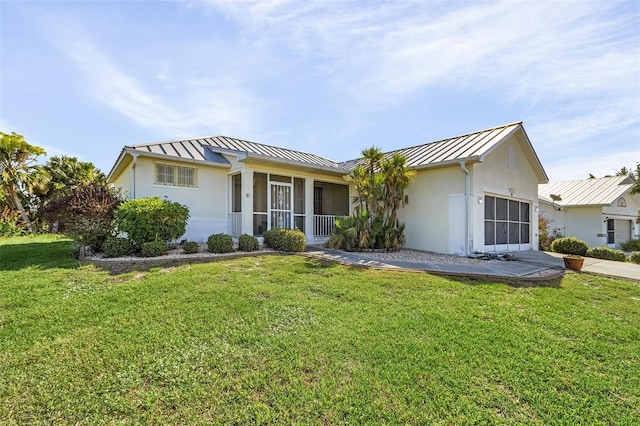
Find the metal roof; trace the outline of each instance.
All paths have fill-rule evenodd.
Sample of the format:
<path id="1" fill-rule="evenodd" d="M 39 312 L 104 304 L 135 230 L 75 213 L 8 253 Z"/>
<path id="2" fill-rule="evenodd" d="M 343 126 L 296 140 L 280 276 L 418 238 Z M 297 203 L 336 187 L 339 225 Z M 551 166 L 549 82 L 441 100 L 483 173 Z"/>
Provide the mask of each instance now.
<path id="1" fill-rule="evenodd" d="M 138 145 L 125 147 L 130 150 L 137 151 L 143 154 L 148 153 L 161 155 L 178 159 L 187 159 L 203 161 L 212 161 L 211 153 L 219 153 L 238 154 L 265 159 L 323 168 L 340 169 L 338 163 L 316 155 L 294 150 L 267 145 L 223 136 L 216 136 L 191 139 Z"/>
<path id="2" fill-rule="evenodd" d="M 126 153 L 136 153 L 195 162 L 200 161 L 225 165 L 225 159 L 219 154 L 229 154 L 237 156 L 241 160 L 247 158 L 282 163 L 340 173 L 348 173 L 362 160 L 361 158 L 342 162 L 336 162 L 320 156 L 295 150 L 277 147 L 224 136 L 216 136 L 183 140 L 179 140 L 129 146 L 125 146 L 120 156 L 109 175 L 113 174 Z M 528 159 L 534 168 L 540 183 L 549 181 L 547 176 L 525 132 L 521 122 L 516 122 L 455 137 L 384 153 L 387 158 L 397 153 L 404 155 L 407 160 L 407 167 L 416 169 L 449 165 L 464 161 L 482 161 L 485 156 L 517 131 L 521 132 L 524 151 Z"/>
<path id="3" fill-rule="evenodd" d="M 407 166 L 411 168 L 419 168 L 463 161 L 479 160 L 522 126 L 522 121 L 508 124 L 459 136 L 393 151 L 385 153 L 385 157 L 390 157 L 397 153 L 402 154 L 407 160 Z M 341 163 L 344 168 L 351 169 L 362 160 L 356 159 Z"/>
<path id="4" fill-rule="evenodd" d="M 632 188 L 632 180 L 627 176 L 615 176 L 611 177 L 596 178 L 540 184 L 538 187 L 538 194 L 540 199 L 552 204 L 551 195 L 560 196 L 561 200 L 554 203 L 563 206 L 595 206 L 610 205 L 626 192 Z"/>

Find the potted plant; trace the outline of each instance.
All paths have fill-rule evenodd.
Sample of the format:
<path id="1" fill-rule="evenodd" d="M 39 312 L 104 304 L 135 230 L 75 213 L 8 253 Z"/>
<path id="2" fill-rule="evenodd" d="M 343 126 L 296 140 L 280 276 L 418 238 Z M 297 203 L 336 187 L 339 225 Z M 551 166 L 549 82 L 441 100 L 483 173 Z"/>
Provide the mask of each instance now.
<path id="1" fill-rule="evenodd" d="M 570 270 L 580 271 L 583 265 L 584 259 L 584 258 L 579 255 L 570 254 L 563 257 L 565 268 L 572 269 Z"/>

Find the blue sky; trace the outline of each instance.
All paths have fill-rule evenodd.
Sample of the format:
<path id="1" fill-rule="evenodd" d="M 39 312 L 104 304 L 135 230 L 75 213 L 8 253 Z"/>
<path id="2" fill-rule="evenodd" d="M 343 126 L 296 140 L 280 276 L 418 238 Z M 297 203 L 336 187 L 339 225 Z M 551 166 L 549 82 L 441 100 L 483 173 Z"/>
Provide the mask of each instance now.
<path id="1" fill-rule="evenodd" d="M 336 160 L 356 158 L 362 149 L 375 145 L 386 151 L 419 144 L 521 120 L 551 180 L 585 179 L 590 172 L 599 177 L 640 161 L 640 1 L 527 2 L 322 1 L 167 1 L 41 2 L 0 0 L 0 130 L 23 134 L 30 143 L 44 147 L 50 155 L 73 155 L 108 172 L 123 146 L 182 138 L 223 135 L 310 152 Z"/>

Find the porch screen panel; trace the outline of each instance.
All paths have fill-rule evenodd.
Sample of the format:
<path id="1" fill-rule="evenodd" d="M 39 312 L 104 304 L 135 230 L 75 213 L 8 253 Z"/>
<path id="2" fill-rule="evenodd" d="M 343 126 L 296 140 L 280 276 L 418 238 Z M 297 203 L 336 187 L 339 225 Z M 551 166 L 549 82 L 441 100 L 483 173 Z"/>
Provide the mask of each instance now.
<path id="1" fill-rule="evenodd" d="M 529 203 L 489 196 L 485 196 L 484 204 L 485 216 L 485 224 L 484 235 L 485 245 L 508 245 L 530 244 L 530 207 Z"/>

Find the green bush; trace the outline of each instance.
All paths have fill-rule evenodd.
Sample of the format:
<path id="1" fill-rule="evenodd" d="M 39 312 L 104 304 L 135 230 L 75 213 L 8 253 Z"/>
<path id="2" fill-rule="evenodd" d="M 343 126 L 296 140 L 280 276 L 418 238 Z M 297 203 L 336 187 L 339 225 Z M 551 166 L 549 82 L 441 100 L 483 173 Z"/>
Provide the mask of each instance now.
<path id="1" fill-rule="evenodd" d="M 628 252 L 639 251 L 640 251 L 640 239 L 631 239 L 627 241 L 620 244 L 621 249 Z"/>
<path id="2" fill-rule="evenodd" d="M 586 253 L 585 256 L 601 259 L 626 262 L 626 257 L 625 253 L 619 250 L 612 249 L 606 246 L 601 246 L 594 248 L 589 248 Z"/>
<path id="3" fill-rule="evenodd" d="M 214 234 L 209 236 L 207 240 L 207 244 L 209 252 L 216 253 L 229 253 L 234 251 L 233 242 L 232 237 L 228 235 L 224 234 Z"/>
<path id="4" fill-rule="evenodd" d="M 136 252 L 136 247 L 129 239 L 110 236 L 111 237 L 107 237 L 102 246 L 102 251 L 105 257 L 110 258 L 130 256 Z"/>
<path id="5" fill-rule="evenodd" d="M 640 251 L 633 251 L 630 255 L 628 260 L 631 262 L 636 264 L 640 264 Z"/>
<path id="6" fill-rule="evenodd" d="M 140 255 L 143 257 L 156 257 L 161 256 L 167 254 L 168 249 L 167 242 L 160 240 L 156 240 L 149 242 L 143 243 L 141 246 Z"/>
<path id="7" fill-rule="evenodd" d="M 265 247 L 266 246 L 278 251 L 289 252 L 304 252 L 306 245 L 306 237 L 301 231 L 281 228 L 274 228 L 269 230 L 268 230 L 263 234 Z"/>
<path id="8" fill-rule="evenodd" d="M 188 208 L 178 203 L 156 197 L 148 197 L 150 198 L 134 199 L 122 203 L 115 212 L 115 224 L 118 231 L 126 233 L 133 242 L 140 246 L 144 243 L 158 240 L 166 242 L 175 240 L 186 232 L 186 224 L 189 217 Z"/>
<path id="9" fill-rule="evenodd" d="M 253 236 L 246 234 L 244 234 L 239 237 L 238 248 L 241 251 L 255 251 L 259 250 L 259 243 L 257 239 Z"/>
<path id="10" fill-rule="evenodd" d="M 197 242 L 191 242 L 193 241 L 189 242 L 186 242 L 182 243 L 182 247 L 183 253 L 188 254 L 198 253 L 199 251 L 199 246 Z"/>
<path id="11" fill-rule="evenodd" d="M 568 254 L 573 254 L 583 256 L 585 255 L 589 247 L 588 247 L 587 243 L 574 237 L 562 237 L 564 238 L 559 238 L 553 241 L 551 245 L 551 250 L 554 252 Z"/>
<path id="12" fill-rule="evenodd" d="M 22 224 L 19 212 L 11 210 L 6 206 L 0 212 L 0 237 L 5 236 L 14 236 L 21 235 L 25 233 L 25 228 Z"/>

